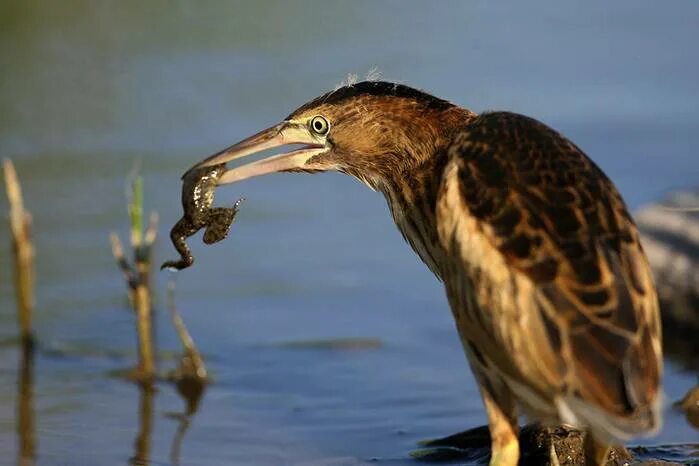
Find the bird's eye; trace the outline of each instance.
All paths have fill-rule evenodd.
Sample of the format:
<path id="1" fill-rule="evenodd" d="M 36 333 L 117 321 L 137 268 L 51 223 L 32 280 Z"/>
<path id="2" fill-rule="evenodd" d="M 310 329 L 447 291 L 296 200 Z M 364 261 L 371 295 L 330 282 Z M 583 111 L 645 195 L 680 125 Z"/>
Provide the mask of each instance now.
<path id="1" fill-rule="evenodd" d="M 320 116 L 315 116 L 310 122 L 310 126 L 313 131 L 314 132 L 319 135 L 323 135 L 327 133 L 329 129 L 329 123 L 324 117 Z"/>

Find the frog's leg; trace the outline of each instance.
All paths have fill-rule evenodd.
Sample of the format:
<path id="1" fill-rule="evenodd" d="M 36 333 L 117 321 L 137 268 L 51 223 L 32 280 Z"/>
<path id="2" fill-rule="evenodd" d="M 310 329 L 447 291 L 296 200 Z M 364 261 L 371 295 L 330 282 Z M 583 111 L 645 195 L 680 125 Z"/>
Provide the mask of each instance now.
<path id="1" fill-rule="evenodd" d="M 186 239 L 196 233 L 200 229 L 193 225 L 190 221 L 185 218 L 181 218 L 172 229 L 170 233 L 170 237 L 175 248 L 181 257 L 179 261 L 168 261 L 162 264 L 161 269 L 168 268 L 174 268 L 178 270 L 191 266 L 194 262 L 194 258 L 186 242 Z"/>
<path id="2" fill-rule="evenodd" d="M 207 219 L 207 227 L 203 239 L 204 243 L 208 244 L 212 244 L 222 240 L 228 235 L 231 226 L 238 211 L 240 205 L 243 199 L 239 199 L 231 208 L 214 208 L 210 210 Z"/>
<path id="3" fill-rule="evenodd" d="M 203 238 L 204 243 L 209 244 L 213 244 L 222 240 L 227 236 L 237 211 L 232 208 L 215 208 L 211 210 L 207 220 L 207 226 Z"/>

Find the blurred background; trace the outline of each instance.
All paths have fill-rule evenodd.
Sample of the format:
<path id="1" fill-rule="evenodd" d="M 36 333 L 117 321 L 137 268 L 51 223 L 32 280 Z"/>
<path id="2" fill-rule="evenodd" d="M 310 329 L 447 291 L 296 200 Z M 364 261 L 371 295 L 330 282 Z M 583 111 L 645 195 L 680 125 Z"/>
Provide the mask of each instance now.
<path id="1" fill-rule="evenodd" d="M 136 340 L 123 282 L 109 250 L 108 232 L 127 233 L 125 181 L 136 165 L 145 180 L 145 209 L 159 212 L 161 223 L 154 263 L 175 257 L 166 233 L 180 215 L 180 175 L 196 161 L 283 118 L 299 105 L 337 85 L 352 72 L 361 78 L 376 68 L 384 79 L 403 82 L 477 111 L 505 109 L 536 117 L 570 137 L 609 174 L 633 210 L 675 189 L 695 186 L 699 178 L 699 59 L 699 3 L 689 0 L 663 3 L 647 0 L 602 3 L 542 1 L 531 2 L 317 1 L 51 1 L 0 0 L 0 156 L 14 159 L 33 218 L 37 258 L 36 331 L 41 346 L 36 359 L 35 399 L 38 464 L 125 464 L 132 456 L 138 429 L 138 387 L 107 376 L 133 362 Z M 176 275 L 178 305 L 215 378 L 187 432 L 179 456 L 182 464 L 362 464 L 373 459 L 388 464 L 414 464 L 407 454 L 420 439 L 450 434 L 486 422 L 482 406 L 460 347 L 442 287 L 403 241 L 381 196 L 344 176 L 279 174 L 221 188 L 216 199 L 220 205 L 247 198 L 228 239 L 210 248 L 191 240 L 197 265 Z M 18 353 L 8 230 L 2 227 L 0 239 L 0 464 L 13 464 L 17 455 L 15 404 Z M 166 414 L 184 410 L 175 390 L 163 385 L 156 396 L 150 455 L 153 464 L 169 464 L 178 422 Z M 665 427 L 657 438 L 637 442 L 650 445 L 697 443 L 698 435 L 680 414 L 668 407 Z M 697 380 L 685 360 L 668 359 L 665 389 L 669 403 L 681 397 Z M 178 351 L 178 342 L 162 311 L 167 273 L 155 274 L 158 344 L 162 351 Z"/>

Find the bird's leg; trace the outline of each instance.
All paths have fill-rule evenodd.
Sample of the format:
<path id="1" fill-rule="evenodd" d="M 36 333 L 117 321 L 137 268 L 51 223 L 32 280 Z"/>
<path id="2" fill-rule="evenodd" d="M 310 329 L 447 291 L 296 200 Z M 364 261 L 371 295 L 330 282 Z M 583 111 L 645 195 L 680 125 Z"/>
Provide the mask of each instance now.
<path id="1" fill-rule="evenodd" d="M 491 453 L 490 466 L 516 466 L 519 459 L 519 449 L 517 415 L 515 399 L 509 389 L 502 383 L 495 385 L 483 376 L 479 382 L 479 386 L 488 417 L 491 440 Z"/>
<path id="2" fill-rule="evenodd" d="M 590 431 L 587 431 L 584 440 L 585 466 L 603 466 L 606 464 L 608 455 L 612 445 L 601 441 L 594 437 Z"/>

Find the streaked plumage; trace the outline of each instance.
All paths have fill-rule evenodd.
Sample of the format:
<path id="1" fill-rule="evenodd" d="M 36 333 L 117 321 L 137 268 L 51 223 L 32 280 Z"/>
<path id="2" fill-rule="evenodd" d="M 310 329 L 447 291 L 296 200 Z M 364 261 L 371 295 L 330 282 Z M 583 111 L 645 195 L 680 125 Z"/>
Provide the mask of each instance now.
<path id="1" fill-rule="evenodd" d="M 230 182 L 275 171 L 342 171 L 383 193 L 399 230 L 425 263 L 443 281 L 460 336 L 484 398 L 493 440 L 492 464 L 516 464 L 519 453 L 516 437 L 516 404 L 536 419 L 573 424 L 590 429 L 588 448 L 590 465 L 603 462 L 608 443 L 652 432 L 659 426 L 661 350 L 657 299 L 648 264 L 640 244 L 636 228 L 615 186 L 581 150 L 555 131 L 533 119 L 504 111 L 480 115 L 406 86 L 380 82 L 363 82 L 325 94 L 300 107 L 281 123 L 211 157 L 199 166 L 225 162 L 264 148 L 299 142 L 309 144 L 306 149 L 230 170 L 224 177 Z M 322 134 L 315 132 L 311 122 L 320 116 L 329 123 Z"/>
<path id="2" fill-rule="evenodd" d="M 446 249 L 451 271 L 445 275 L 447 292 L 458 317 L 466 321 L 461 335 L 485 377 L 502 378 L 517 398 L 539 417 L 548 417 L 579 425 L 591 425 L 602 439 L 625 439 L 657 429 L 661 351 L 657 300 L 648 264 L 639 242 L 639 235 L 617 190 L 597 166 L 567 139 L 535 120 L 515 114 L 501 112 L 481 115 L 459 133 L 447 152 L 449 157 L 437 203 L 437 223 L 442 246 Z"/>

